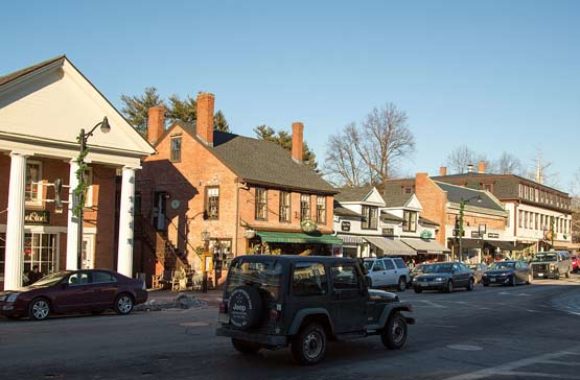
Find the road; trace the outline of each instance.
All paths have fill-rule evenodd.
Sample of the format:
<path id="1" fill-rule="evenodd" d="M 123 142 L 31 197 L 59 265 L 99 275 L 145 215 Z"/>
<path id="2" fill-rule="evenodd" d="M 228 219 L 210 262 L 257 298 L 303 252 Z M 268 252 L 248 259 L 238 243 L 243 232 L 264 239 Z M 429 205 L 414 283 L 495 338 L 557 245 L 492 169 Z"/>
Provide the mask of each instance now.
<path id="1" fill-rule="evenodd" d="M 217 311 L 214 306 L 194 309 L 135 313 L 129 316 L 115 315 L 60 317 L 41 322 L 0 320 L 0 379 L 264 379 L 410 379 L 461 380 L 494 379 L 580 379 L 580 277 L 572 280 L 540 281 L 530 286 L 477 288 L 472 292 L 460 290 L 450 294 L 431 292 L 416 294 L 411 291 L 398 293 L 401 299 L 414 305 L 417 324 L 410 327 L 409 339 L 405 348 L 399 351 L 389 351 L 383 348 L 378 337 L 331 344 L 325 361 L 318 366 L 305 368 L 294 364 L 288 349 L 272 352 L 266 351 L 254 356 L 243 356 L 234 351 L 227 339 L 213 336 Z"/>

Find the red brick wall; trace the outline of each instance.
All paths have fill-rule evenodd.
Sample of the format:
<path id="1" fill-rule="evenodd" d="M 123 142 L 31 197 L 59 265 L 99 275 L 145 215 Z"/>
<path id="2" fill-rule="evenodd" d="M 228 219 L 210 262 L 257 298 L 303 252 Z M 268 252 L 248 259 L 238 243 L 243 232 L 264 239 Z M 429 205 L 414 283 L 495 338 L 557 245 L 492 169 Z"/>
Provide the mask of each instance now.
<path id="1" fill-rule="evenodd" d="M 446 245 L 445 239 L 446 229 L 446 218 L 447 212 L 446 208 L 447 202 L 447 194 L 437 186 L 435 182 L 430 179 L 427 173 L 417 173 L 415 181 L 415 192 L 423 208 L 422 216 L 440 224 L 436 239 L 441 245 Z"/>

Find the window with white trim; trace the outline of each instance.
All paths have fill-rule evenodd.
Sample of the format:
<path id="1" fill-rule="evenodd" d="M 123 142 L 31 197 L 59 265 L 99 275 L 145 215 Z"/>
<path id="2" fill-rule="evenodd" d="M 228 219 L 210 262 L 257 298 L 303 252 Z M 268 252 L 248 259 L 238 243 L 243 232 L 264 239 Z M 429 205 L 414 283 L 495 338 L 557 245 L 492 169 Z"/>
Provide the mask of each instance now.
<path id="1" fill-rule="evenodd" d="M 27 204 L 40 205 L 42 201 L 42 163 L 37 161 L 29 161 L 26 163 L 25 184 L 25 201 Z"/>

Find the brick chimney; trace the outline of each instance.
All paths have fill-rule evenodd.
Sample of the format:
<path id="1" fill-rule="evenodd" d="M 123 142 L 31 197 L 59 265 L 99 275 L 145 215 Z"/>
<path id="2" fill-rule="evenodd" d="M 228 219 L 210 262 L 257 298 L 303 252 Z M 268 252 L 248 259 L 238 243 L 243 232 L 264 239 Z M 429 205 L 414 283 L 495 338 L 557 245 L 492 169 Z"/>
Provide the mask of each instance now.
<path id="1" fill-rule="evenodd" d="M 442 176 L 447 176 L 447 167 L 443 166 L 442 165 L 439 169 L 439 175 Z"/>
<path id="2" fill-rule="evenodd" d="M 470 163 L 470 164 L 467 165 L 467 173 L 473 173 L 474 167 L 474 165 Z"/>
<path id="3" fill-rule="evenodd" d="M 213 146 L 214 118 L 214 95 L 206 92 L 199 92 L 196 100 L 197 106 L 196 110 L 197 114 L 196 129 L 196 133 L 199 138 L 209 146 Z"/>
<path id="4" fill-rule="evenodd" d="M 295 162 L 302 163 L 303 159 L 303 131 L 304 127 L 302 122 L 294 122 L 292 125 L 292 158 Z"/>
<path id="5" fill-rule="evenodd" d="M 478 164 L 478 173 L 482 174 L 486 173 L 487 167 L 487 163 L 484 161 L 479 161 Z"/>
<path id="6" fill-rule="evenodd" d="M 150 144 L 155 145 L 159 140 L 165 130 L 165 108 L 162 104 L 157 106 L 153 106 L 148 109 L 147 130 L 147 139 Z"/>

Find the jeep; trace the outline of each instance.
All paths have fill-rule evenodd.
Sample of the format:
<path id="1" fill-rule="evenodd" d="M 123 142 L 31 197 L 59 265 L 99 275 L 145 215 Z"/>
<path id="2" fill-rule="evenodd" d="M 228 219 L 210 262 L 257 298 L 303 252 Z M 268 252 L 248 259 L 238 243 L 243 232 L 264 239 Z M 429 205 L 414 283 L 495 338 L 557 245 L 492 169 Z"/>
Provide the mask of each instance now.
<path id="1" fill-rule="evenodd" d="M 530 264 L 534 278 L 550 278 L 559 279 L 562 274 L 569 279 L 572 266 L 569 253 L 566 251 L 544 251 L 536 254 Z"/>
<path id="2" fill-rule="evenodd" d="M 219 326 L 216 331 L 217 335 L 231 338 L 233 348 L 244 354 L 251 354 L 263 349 L 273 350 L 291 346 L 291 352 L 298 363 L 305 365 L 316 364 L 324 358 L 328 341 L 352 339 L 372 335 L 379 335 L 384 345 L 390 349 L 400 349 L 405 345 L 407 338 L 407 326 L 414 323 L 414 319 L 405 314 L 413 310 L 410 304 L 401 302 L 396 294 L 369 288 L 369 278 L 361 261 L 353 258 L 289 256 L 248 255 L 235 258 L 230 266 L 219 311 Z"/>

